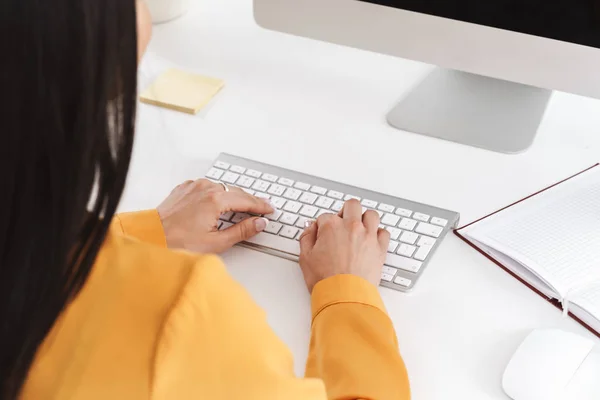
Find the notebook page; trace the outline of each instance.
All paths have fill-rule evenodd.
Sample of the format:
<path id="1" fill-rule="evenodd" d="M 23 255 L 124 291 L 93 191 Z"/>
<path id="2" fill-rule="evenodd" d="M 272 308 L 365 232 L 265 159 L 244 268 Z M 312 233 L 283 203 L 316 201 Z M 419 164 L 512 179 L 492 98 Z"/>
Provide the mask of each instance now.
<path id="1" fill-rule="evenodd" d="M 562 296 L 568 295 L 570 291 L 600 279 L 600 168 L 597 167 L 570 180 L 492 216 L 470 227 L 465 233 L 469 237 L 492 246 L 496 243 L 503 253 L 519 261 L 550 282 Z"/>
<path id="2" fill-rule="evenodd" d="M 571 300 L 573 304 L 575 304 L 584 310 L 591 315 L 600 320 L 600 281 L 598 284 L 587 288 L 581 291 L 575 292 Z"/>

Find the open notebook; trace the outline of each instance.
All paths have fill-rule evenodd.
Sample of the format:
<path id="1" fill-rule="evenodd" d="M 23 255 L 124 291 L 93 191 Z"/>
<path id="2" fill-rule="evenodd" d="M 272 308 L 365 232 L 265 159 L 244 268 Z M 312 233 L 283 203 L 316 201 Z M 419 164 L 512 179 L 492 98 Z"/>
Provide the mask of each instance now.
<path id="1" fill-rule="evenodd" d="M 530 287 L 567 312 L 600 337 L 600 167 L 596 165 L 572 177 L 455 231 L 458 236 Z"/>

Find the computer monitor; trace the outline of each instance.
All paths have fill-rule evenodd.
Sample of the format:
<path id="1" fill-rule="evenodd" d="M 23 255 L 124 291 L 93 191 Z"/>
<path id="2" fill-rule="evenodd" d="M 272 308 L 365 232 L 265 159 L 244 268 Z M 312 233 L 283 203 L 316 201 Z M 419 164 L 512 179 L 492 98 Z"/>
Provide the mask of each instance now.
<path id="1" fill-rule="evenodd" d="M 255 18 L 260 27 L 434 64 L 440 66 L 411 91 L 388 115 L 388 122 L 399 129 L 441 138 L 506 153 L 520 153 L 530 146 L 545 112 L 552 89 L 600 99 L 600 0 L 266 0 L 254 0 Z"/>

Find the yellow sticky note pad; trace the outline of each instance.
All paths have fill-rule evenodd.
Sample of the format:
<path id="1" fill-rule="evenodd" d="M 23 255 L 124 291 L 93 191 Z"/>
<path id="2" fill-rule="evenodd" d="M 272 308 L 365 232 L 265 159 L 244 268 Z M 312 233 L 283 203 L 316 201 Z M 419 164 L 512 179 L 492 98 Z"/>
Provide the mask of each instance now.
<path id="1" fill-rule="evenodd" d="M 224 85 L 224 81 L 217 79 L 175 69 L 169 69 L 161 75 L 158 78 L 149 88 L 144 91 L 140 97 L 141 102 L 171 109 L 191 114 L 195 114 L 199 111 L 221 90 Z"/>

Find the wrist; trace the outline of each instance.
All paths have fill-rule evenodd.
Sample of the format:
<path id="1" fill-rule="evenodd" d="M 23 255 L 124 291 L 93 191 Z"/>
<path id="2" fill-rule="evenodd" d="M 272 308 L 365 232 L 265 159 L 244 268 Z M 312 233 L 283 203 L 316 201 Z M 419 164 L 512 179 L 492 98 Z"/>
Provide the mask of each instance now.
<path id="1" fill-rule="evenodd" d="M 316 283 L 311 294 L 311 305 L 313 320 L 324 309 L 332 305 L 340 303 L 356 303 L 368 305 L 375 307 L 387 314 L 386 310 L 377 287 L 371 282 L 357 275 L 345 274 L 339 274 L 324 279 Z"/>

